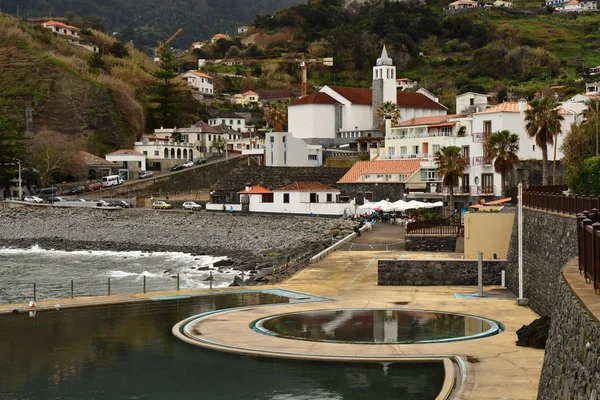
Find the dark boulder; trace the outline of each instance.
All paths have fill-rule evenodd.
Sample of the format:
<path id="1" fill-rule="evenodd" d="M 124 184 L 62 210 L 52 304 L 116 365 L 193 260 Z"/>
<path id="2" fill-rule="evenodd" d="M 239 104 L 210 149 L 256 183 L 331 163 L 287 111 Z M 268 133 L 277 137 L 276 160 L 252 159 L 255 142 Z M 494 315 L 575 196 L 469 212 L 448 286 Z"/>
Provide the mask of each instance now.
<path id="1" fill-rule="evenodd" d="M 549 316 L 544 316 L 544 317 L 534 320 L 531 324 L 522 326 L 516 333 L 518 337 L 517 346 L 530 347 L 540 349 L 545 348 L 546 341 L 547 341 L 550 328 L 551 320 Z"/>
<path id="2" fill-rule="evenodd" d="M 231 287 L 243 286 L 243 282 L 244 283 L 240 276 L 236 275 L 233 282 L 228 286 Z"/>
<path id="3" fill-rule="evenodd" d="M 214 263 L 213 266 L 216 267 L 228 267 L 233 265 L 234 263 L 234 261 L 229 259 L 224 259 L 226 260 L 221 260 Z"/>

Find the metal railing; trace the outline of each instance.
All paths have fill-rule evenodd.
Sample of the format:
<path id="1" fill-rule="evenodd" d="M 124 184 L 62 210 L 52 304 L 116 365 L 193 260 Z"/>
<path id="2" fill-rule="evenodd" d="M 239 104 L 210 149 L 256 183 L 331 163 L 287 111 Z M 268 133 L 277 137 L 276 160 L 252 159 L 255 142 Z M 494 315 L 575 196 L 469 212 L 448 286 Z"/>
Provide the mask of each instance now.
<path id="1" fill-rule="evenodd" d="M 600 209 L 600 197 L 569 195 L 564 195 L 559 193 L 532 192 L 528 191 L 523 193 L 523 204 L 524 206 L 540 210 L 572 215 L 576 215 L 586 210 L 596 209 Z"/>
<path id="2" fill-rule="evenodd" d="M 597 295 L 600 289 L 600 214 L 596 208 L 589 211 L 584 211 L 577 215 L 578 254 L 579 268 L 581 274 L 583 274 L 587 282 L 592 282 Z"/>
<path id="3" fill-rule="evenodd" d="M 281 266 L 273 268 L 272 272 L 272 276 L 271 283 L 280 282 L 290 277 L 310 263 L 311 253 L 307 252 L 296 258 L 288 262 Z"/>
<path id="4" fill-rule="evenodd" d="M 433 220 L 412 222 L 407 224 L 406 229 L 406 234 L 408 235 L 412 234 L 417 235 L 453 235 L 460 236 L 464 235 L 464 229 L 460 217 L 449 217 L 449 218 Z"/>

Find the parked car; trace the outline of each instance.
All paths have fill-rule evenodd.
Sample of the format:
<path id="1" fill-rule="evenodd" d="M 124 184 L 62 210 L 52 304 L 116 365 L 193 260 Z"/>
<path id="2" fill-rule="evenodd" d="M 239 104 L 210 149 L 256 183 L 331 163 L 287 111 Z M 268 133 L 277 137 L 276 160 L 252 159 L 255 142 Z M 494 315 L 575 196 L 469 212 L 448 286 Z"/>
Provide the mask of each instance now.
<path id="1" fill-rule="evenodd" d="M 31 203 L 43 203 L 43 199 L 39 198 L 41 197 L 33 196 L 25 196 L 23 199 L 23 201 Z"/>
<path id="2" fill-rule="evenodd" d="M 78 187 L 72 189 L 67 193 L 70 195 L 75 195 L 84 193 L 86 191 L 86 187 L 84 186 L 76 186 Z"/>
<path id="3" fill-rule="evenodd" d="M 198 159 L 194 163 L 198 165 L 205 164 L 207 163 L 207 159 L 203 157 Z"/>
<path id="4" fill-rule="evenodd" d="M 191 167 L 195 164 L 194 163 L 193 161 L 189 161 L 185 163 L 184 162 L 183 167 L 187 168 L 190 167 Z"/>
<path id="5" fill-rule="evenodd" d="M 177 165 L 173 166 L 170 170 L 172 171 L 176 171 L 184 169 L 183 165 Z"/>
<path id="6" fill-rule="evenodd" d="M 183 209 L 195 211 L 197 210 L 201 210 L 202 208 L 202 206 L 201 205 L 194 202 L 184 202 L 182 206 L 183 208 Z"/>
<path id="7" fill-rule="evenodd" d="M 109 205 L 110 204 L 106 201 L 101 199 L 99 200 L 91 200 L 88 202 L 96 203 L 96 206 L 99 207 L 108 207 Z"/>
<path id="8" fill-rule="evenodd" d="M 56 196 L 57 197 L 50 197 L 45 199 L 45 202 L 48 203 L 54 203 L 63 201 L 64 200 L 60 197 Z"/>
<path id="9" fill-rule="evenodd" d="M 131 208 L 131 204 L 125 201 L 120 201 L 116 200 L 118 201 L 113 201 L 109 203 L 109 206 L 112 207 Z"/>
<path id="10" fill-rule="evenodd" d="M 102 183 L 98 182 L 95 182 L 87 186 L 86 190 L 89 191 L 96 191 L 102 189 Z"/>
<path id="11" fill-rule="evenodd" d="M 171 209 L 172 207 L 172 205 L 163 201 L 155 201 L 154 203 L 153 201 L 152 208 L 155 209 Z"/>
<path id="12" fill-rule="evenodd" d="M 152 171 L 141 171 L 138 176 L 139 179 L 142 179 L 150 177 L 154 174 L 153 173 Z"/>

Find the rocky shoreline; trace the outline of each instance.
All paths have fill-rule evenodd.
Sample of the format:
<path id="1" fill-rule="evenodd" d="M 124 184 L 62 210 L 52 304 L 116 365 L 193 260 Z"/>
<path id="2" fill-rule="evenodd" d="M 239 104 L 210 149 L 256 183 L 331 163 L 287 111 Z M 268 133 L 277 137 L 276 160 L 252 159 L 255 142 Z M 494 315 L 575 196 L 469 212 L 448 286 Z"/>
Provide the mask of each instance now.
<path id="1" fill-rule="evenodd" d="M 332 236 L 343 237 L 352 232 L 352 222 L 335 219 L 212 213 L 208 212 L 170 212 L 135 209 L 108 211 L 89 209 L 39 208 L 13 208 L 0 210 L 0 247 L 28 248 L 34 245 L 44 248 L 70 251 L 81 250 L 95 250 L 165 252 L 180 252 L 196 255 L 227 256 L 231 261 L 226 263 L 228 267 L 248 271 L 249 278 L 265 275 L 258 272 L 267 271 L 307 252 L 315 254 L 332 244 Z"/>

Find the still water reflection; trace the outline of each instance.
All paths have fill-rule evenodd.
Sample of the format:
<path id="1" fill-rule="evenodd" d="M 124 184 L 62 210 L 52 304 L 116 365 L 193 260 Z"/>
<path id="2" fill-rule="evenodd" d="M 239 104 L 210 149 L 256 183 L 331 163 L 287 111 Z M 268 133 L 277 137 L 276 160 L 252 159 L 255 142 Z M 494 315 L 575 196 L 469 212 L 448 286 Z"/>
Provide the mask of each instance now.
<path id="1" fill-rule="evenodd" d="M 469 316 L 426 311 L 395 309 L 373 310 L 364 310 L 343 309 L 337 310 L 310 311 L 287 314 L 268 318 L 258 322 L 257 327 L 261 331 L 284 337 L 316 341 L 348 342 L 357 343 L 414 343 L 445 340 L 457 340 L 472 336 L 485 334 L 490 335 L 498 332 L 498 327 L 494 322 L 479 318 Z"/>
<path id="2" fill-rule="evenodd" d="M 434 399 L 439 392 L 444 377 L 443 366 L 439 363 L 401 365 L 325 363 L 305 362 L 251 358 L 210 351 L 186 344 L 171 335 L 171 326 L 189 316 L 212 310 L 247 305 L 288 302 L 289 298 L 259 293 L 246 293 L 196 297 L 196 298 L 45 312 L 38 312 L 35 319 L 23 314 L 0 316 L 0 400 L 46 399 L 315 399 Z"/>

